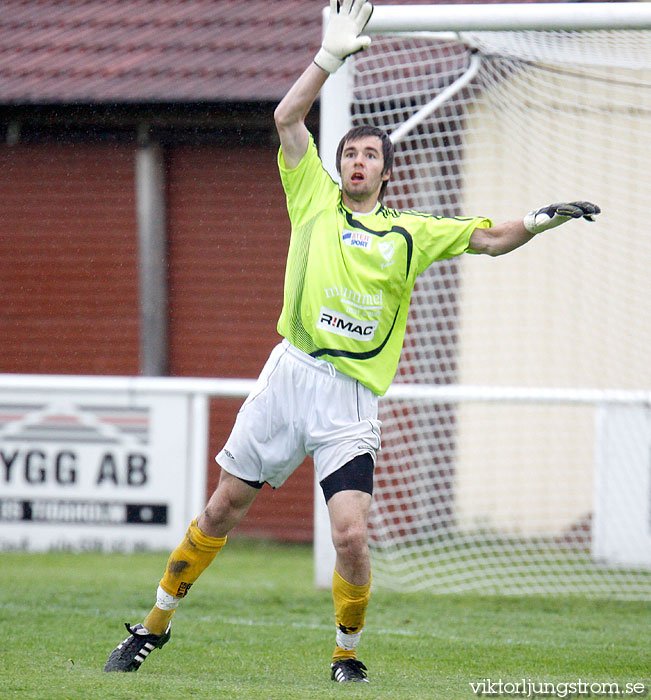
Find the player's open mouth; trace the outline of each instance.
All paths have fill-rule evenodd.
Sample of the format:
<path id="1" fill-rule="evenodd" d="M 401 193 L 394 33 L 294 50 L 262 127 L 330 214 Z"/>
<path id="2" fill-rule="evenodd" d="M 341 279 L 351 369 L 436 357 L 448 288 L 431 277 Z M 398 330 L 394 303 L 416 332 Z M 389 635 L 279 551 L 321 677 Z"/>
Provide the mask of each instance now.
<path id="1" fill-rule="evenodd" d="M 353 173 L 351 177 L 351 181 L 355 182 L 356 181 L 361 181 L 365 180 L 363 174 L 356 172 L 354 173 Z"/>

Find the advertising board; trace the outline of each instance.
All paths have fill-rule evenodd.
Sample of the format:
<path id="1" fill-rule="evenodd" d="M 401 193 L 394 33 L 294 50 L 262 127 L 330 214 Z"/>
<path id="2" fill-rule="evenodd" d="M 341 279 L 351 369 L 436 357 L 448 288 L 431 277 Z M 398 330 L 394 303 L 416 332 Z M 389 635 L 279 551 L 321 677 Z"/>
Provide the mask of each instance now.
<path id="1" fill-rule="evenodd" d="M 205 424 L 198 432 L 202 445 L 196 445 L 196 419 L 205 423 L 204 417 L 195 415 L 197 396 L 180 393 L 113 391 L 17 391 L 0 389 L 0 549 L 36 551 L 69 550 L 131 551 L 145 549 L 168 549 L 181 539 L 190 520 L 197 515 L 203 504 L 206 474 L 205 445 Z"/>

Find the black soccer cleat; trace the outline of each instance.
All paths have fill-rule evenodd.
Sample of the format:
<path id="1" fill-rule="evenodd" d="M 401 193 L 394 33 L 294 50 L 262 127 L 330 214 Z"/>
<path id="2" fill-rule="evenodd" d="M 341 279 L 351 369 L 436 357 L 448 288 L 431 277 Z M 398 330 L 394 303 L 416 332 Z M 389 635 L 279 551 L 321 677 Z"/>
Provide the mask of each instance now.
<path id="1" fill-rule="evenodd" d="M 159 635 L 148 633 L 142 624 L 137 624 L 132 627 L 126 622 L 125 626 L 131 635 L 121 642 L 110 655 L 104 667 L 104 672 L 135 672 L 154 649 L 164 647 L 171 635 L 171 623 L 163 634 Z"/>
<path id="2" fill-rule="evenodd" d="M 367 668 L 359 659 L 350 658 L 335 661 L 331 665 L 331 680 L 338 682 L 369 682 L 366 672 Z"/>

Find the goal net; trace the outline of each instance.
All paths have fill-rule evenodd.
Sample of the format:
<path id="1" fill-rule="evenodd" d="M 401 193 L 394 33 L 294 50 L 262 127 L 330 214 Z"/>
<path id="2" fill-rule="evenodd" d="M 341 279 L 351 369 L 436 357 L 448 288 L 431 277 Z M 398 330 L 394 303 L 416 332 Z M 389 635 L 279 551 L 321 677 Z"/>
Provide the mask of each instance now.
<path id="1" fill-rule="evenodd" d="M 651 599 L 651 359 L 651 242 L 647 219 L 651 185 L 651 30 L 601 30 L 591 31 L 389 32 L 374 36 L 372 47 L 347 63 L 351 124 L 371 122 L 389 131 L 396 143 L 395 167 L 384 204 L 451 217 L 485 215 L 495 222 L 522 217 L 528 210 L 557 201 L 591 200 L 603 207 L 598 223 L 574 222 L 541 235 L 523 248 L 498 259 L 469 255 L 435 264 L 419 278 L 413 297 L 406 340 L 394 388 L 380 404 L 384 446 L 378 461 L 370 533 L 375 583 L 393 589 L 515 594 L 548 593 Z M 340 102 L 321 110 L 345 110 Z"/>

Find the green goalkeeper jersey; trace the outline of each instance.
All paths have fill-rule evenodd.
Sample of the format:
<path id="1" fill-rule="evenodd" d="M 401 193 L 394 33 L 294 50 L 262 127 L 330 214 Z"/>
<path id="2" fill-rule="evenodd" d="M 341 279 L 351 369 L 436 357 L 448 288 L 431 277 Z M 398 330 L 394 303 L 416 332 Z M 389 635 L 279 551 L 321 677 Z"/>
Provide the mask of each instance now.
<path id="1" fill-rule="evenodd" d="M 403 343 L 411 295 L 416 279 L 432 262 L 456 256 L 468 250 L 470 236 L 475 228 L 491 226 L 491 220 L 484 218 L 446 218 L 417 212 L 389 209 L 380 203 L 368 214 L 354 213 L 343 205 L 339 187 L 324 169 L 312 136 L 306 153 L 296 168 L 287 169 L 280 148 L 278 163 L 291 224 L 291 235 L 284 284 L 284 304 L 278 323 L 278 332 L 303 352 L 330 362 L 340 371 L 356 379 L 380 396 L 385 393 L 395 375 Z"/>

